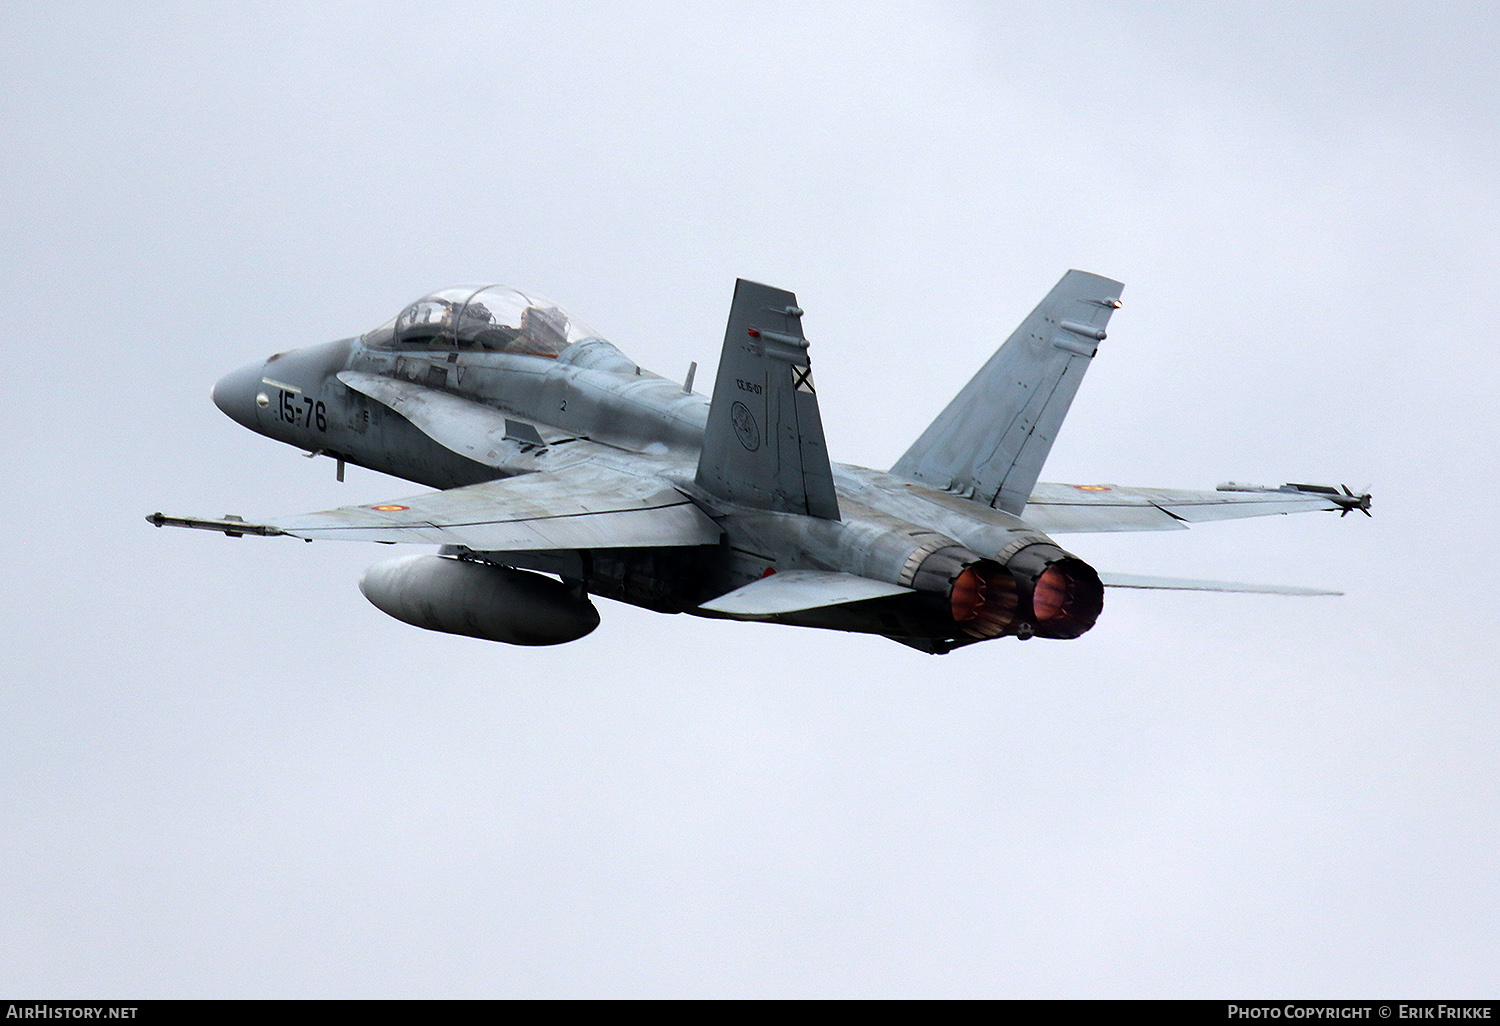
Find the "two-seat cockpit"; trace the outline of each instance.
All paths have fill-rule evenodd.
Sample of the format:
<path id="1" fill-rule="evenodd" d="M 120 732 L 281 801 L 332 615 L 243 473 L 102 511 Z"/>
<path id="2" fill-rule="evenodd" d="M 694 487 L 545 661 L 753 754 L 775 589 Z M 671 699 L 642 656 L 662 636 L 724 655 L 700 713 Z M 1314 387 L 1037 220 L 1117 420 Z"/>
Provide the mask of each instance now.
<path id="1" fill-rule="evenodd" d="M 363 336 L 362 341 L 370 347 L 386 349 L 463 349 L 531 355 L 555 359 L 565 348 L 576 342 L 600 337 L 590 328 L 550 301 L 501 285 L 450 287 L 423 297 L 405 307 L 397 317 Z"/>

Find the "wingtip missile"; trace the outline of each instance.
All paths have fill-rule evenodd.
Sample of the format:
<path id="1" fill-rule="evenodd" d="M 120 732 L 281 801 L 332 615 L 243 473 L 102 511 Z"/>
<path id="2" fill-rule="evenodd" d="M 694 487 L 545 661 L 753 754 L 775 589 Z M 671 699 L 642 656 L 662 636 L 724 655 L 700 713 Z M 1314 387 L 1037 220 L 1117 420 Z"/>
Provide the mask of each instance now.
<path id="1" fill-rule="evenodd" d="M 279 529 L 268 525 L 250 524 L 234 514 L 227 514 L 221 519 L 177 517 L 168 516 L 160 512 L 156 512 L 144 518 L 155 527 L 175 527 L 217 531 L 231 537 L 241 537 L 245 535 L 268 536 L 278 536 L 287 533 Z"/>

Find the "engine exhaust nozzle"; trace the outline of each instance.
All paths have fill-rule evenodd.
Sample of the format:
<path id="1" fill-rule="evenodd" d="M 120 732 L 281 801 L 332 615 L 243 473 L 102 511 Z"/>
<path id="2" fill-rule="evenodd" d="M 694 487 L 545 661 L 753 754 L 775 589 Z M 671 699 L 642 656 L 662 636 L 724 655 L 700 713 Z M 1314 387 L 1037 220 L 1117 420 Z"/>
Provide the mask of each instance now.
<path id="1" fill-rule="evenodd" d="M 1024 548 L 1009 559 L 1007 569 L 1014 576 L 1028 607 L 1028 622 L 1036 636 L 1058 639 L 1077 638 L 1093 627 L 1103 609 L 1104 589 L 1096 571 L 1087 563 L 1051 544 L 1039 543 Z"/>
<path id="2" fill-rule="evenodd" d="M 914 576 L 912 584 L 918 591 L 933 592 L 946 597 L 949 615 L 962 632 L 977 638 L 994 638 L 1007 633 L 1018 621 L 1020 595 L 1016 579 L 997 562 L 984 558 L 962 546 L 953 545 L 939 549 L 925 558 Z"/>

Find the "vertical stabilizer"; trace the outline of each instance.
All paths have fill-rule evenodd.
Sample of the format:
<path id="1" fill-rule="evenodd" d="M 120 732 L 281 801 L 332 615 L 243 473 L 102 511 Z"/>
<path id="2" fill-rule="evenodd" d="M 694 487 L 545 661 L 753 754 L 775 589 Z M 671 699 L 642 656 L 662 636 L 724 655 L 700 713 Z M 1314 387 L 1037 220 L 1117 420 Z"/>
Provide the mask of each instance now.
<path id="1" fill-rule="evenodd" d="M 1120 304 L 1121 282 L 1071 269 L 894 466 L 892 473 L 939 488 L 951 490 L 1018 516 L 1026 504 L 1081 381 L 1104 334 L 1110 315 Z"/>
<path id="2" fill-rule="evenodd" d="M 696 480 L 703 490 L 731 502 L 762 509 L 840 519 L 801 318 L 794 293 L 741 279 L 737 281 L 712 398 Z"/>

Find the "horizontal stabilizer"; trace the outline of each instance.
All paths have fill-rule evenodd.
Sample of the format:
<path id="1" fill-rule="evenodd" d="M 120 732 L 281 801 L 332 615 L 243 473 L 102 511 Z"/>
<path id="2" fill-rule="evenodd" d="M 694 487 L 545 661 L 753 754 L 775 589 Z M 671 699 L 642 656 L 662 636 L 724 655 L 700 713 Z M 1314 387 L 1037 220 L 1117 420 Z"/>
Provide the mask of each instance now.
<path id="1" fill-rule="evenodd" d="M 760 617 L 910 593 L 912 589 L 850 574 L 803 570 L 789 570 L 764 577 L 702 605 L 701 609 L 735 616 Z"/>
<path id="2" fill-rule="evenodd" d="M 1337 591 L 1285 585 L 1258 584 L 1107 573 L 1099 573 L 1100 580 L 1107 587 L 1143 589 L 1272 594 L 1296 596 L 1335 596 L 1344 594 Z"/>

